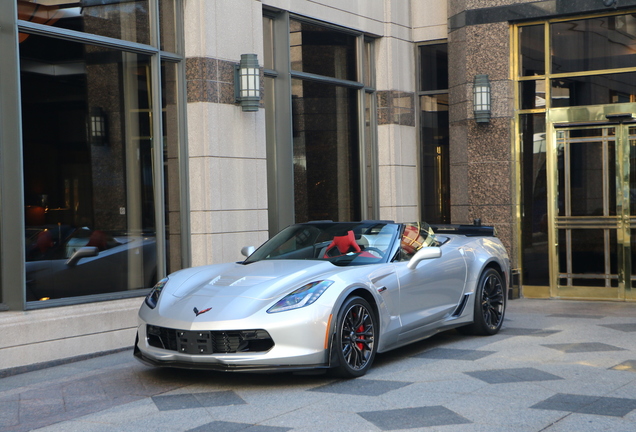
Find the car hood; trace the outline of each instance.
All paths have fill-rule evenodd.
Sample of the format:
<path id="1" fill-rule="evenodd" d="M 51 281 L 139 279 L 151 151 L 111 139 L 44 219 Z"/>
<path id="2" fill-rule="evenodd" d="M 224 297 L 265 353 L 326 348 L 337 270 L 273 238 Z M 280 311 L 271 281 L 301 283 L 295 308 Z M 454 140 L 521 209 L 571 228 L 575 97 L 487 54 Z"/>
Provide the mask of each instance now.
<path id="1" fill-rule="evenodd" d="M 325 261 L 295 260 L 268 260 L 244 265 L 240 263 L 213 265 L 182 270 L 169 276 L 169 280 L 160 298 L 157 310 L 164 318 L 179 320 L 194 318 L 193 309 L 205 312 L 205 317 L 199 317 L 205 321 L 216 320 L 230 320 L 243 318 L 252 314 L 309 282 L 328 278 L 343 269 Z"/>

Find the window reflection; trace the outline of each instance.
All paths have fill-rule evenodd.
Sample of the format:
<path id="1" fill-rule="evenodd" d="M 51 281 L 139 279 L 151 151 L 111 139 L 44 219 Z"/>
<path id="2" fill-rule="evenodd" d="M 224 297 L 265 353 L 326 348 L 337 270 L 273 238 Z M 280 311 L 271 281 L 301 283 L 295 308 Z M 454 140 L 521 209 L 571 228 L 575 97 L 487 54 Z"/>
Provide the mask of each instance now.
<path id="1" fill-rule="evenodd" d="M 65 29 L 78 31 L 145 44 L 150 44 L 150 32 L 148 8 L 148 0 L 110 0 L 106 2 L 102 0 L 17 0 L 18 10 L 18 19 Z M 165 6 L 166 1 L 162 1 L 164 17 L 170 17 L 169 8 Z M 32 37 L 24 32 L 20 37 L 20 42 L 30 37 Z M 174 33 L 167 40 L 174 40 Z M 167 46 L 166 50 L 171 50 Z"/>
<path id="2" fill-rule="evenodd" d="M 520 87 L 520 105 L 521 109 L 545 108 L 546 104 L 545 84 L 545 80 L 531 80 L 527 81 L 522 81 L 519 83 Z M 552 94 L 553 98 L 558 98 L 562 95 L 558 92 Z"/>
<path id="3" fill-rule="evenodd" d="M 520 117 L 521 151 L 523 174 L 521 186 L 522 220 L 522 247 L 523 283 L 529 285 L 549 285 L 548 246 L 547 184 L 546 167 L 546 136 L 545 113 L 524 115 Z"/>
<path id="4" fill-rule="evenodd" d="M 519 69 L 521 76 L 526 76 L 545 75 L 545 28 L 543 24 L 538 25 L 519 27 L 519 33 L 520 67 Z"/>
<path id="5" fill-rule="evenodd" d="M 420 101 L 421 111 L 420 115 L 421 133 L 421 154 L 422 166 L 421 171 L 422 219 L 430 223 L 450 223 L 449 152 L 449 125 L 448 94 L 421 96 Z"/>
<path id="6" fill-rule="evenodd" d="M 27 299 L 58 298 L 130 290 L 152 286 L 156 277 L 156 254 L 153 171 L 152 156 L 153 152 L 150 80 L 150 57 L 116 50 L 36 35 L 21 38 L 20 53 L 25 202 Z M 96 140 L 94 124 L 96 114 L 107 134 Z"/>
<path id="7" fill-rule="evenodd" d="M 182 268 L 181 239 L 181 222 L 180 205 L 181 195 L 180 190 L 179 137 L 180 133 L 179 126 L 178 95 L 178 64 L 163 61 L 161 66 L 162 90 L 162 109 L 164 177 L 166 250 L 167 262 L 167 273 L 171 273 Z"/>
<path id="8" fill-rule="evenodd" d="M 450 170 L 449 147 L 449 125 L 448 62 L 448 50 L 446 42 L 441 44 L 424 45 L 419 47 L 420 64 L 420 147 L 421 169 L 420 173 L 421 187 L 421 219 L 429 223 L 450 223 Z"/>
<path id="9" fill-rule="evenodd" d="M 420 56 L 420 68 L 421 72 L 420 83 L 420 91 L 433 91 L 449 88 L 448 81 L 448 48 L 446 43 L 441 44 L 419 46 Z"/>
<path id="10" fill-rule="evenodd" d="M 580 77 L 562 78 L 551 80 L 551 99 L 552 107 L 561 107 L 590 105 L 623 103 L 636 101 L 636 72 L 627 72 L 629 73 L 610 74 Z"/>
<path id="11" fill-rule="evenodd" d="M 176 53 L 178 52 L 177 43 L 177 12 L 176 7 L 178 3 L 174 0 L 159 0 L 160 38 L 160 49 L 166 51 Z"/>
<path id="12" fill-rule="evenodd" d="M 365 124 L 364 135 L 366 175 L 365 174 L 366 186 L 366 216 L 363 216 L 369 219 L 377 219 L 376 210 L 378 206 L 376 195 L 376 177 L 372 174 L 377 164 L 377 158 L 375 146 L 375 132 L 376 125 L 373 116 L 376 112 L 375 97 L 375 93 L 365 93 L 365 110 L 364 108 Z"/>
<path id="13" fill-rule="evenodd" d="M 561 73 L 632 67 L 636 66 L 636 19 L 632 14 L 615 16 L 602 17 L 555 23 L 551 24 L 552 44 L 552 73 Z"/>
<path id="14" fill-rule="evenodd" d="M 561 285 L 600 287 L 617 286 L 617 262 L 616 252 L 617 248 L 616 231 L 612 230 L 590 229 L 563 229 L 558 231 L 559 246 L 558 253 L 560 273 L 569 276 L 561 281 Z M 612 277 L 608 282 L 606 275 Z"/>
<path id="15" fill-rule="evenodd" d="M 357 81 L 356 42 L 356 37 L 345 33 L 303 22 L 290 20 L 290 46 L 291 66 L 293 70 L 316 74 L 334 78 Z"/>
<path id="16" fill-rule="evenodd" d="M 295 196 L 295 214 L 296 222 L 304 222 L 312 220 L 325 220 L 344 221 L 360 219 L 360 202 L 359 161 L 357 119 L 357 91 L 343 87 L 310 81 L 292 80 L 292 87 L 294 184 Z"/>
<path id="17" fill-rule="evenodd" d="M 269 17 L 264 16 L 262 21 L 263 23 L 263 67 L 266 69 L 275 69 L 274 58 L 274 36 L 273 19 Z"/>

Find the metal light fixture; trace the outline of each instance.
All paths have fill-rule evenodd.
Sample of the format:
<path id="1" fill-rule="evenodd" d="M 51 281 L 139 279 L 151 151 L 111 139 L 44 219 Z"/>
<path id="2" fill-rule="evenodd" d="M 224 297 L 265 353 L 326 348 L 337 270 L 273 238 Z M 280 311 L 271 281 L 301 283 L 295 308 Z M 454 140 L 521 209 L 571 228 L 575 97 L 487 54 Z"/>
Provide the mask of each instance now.
<path id="1" fill-rule="evenodd" d="M 473 100 L 474 118 L 477 123 L 487 123 L 490 121 L 491 113 L 491 86 L 487 75 L 476 75 L 474 79 L 473 94 Z"/>
<path id="2" fill-rule="evenodd" d="M 236 101 L 240 103 L 244 112 L 251 112 L 258 111 L 260 104 L 260 69 L 256 54 L 242 54 L 240 64 L 236 66 L 235 73 L 235 89 Z"/>
<path id="3" fill-rule="evenodd" d="M 107 123 L 106 116 L 103 110 L 99 107 L 94 107 L 90 109 L 89 122 L 89 137 L 91 144 L 96 145 L 104 145 L 108 142 L 107 127 Z"/>

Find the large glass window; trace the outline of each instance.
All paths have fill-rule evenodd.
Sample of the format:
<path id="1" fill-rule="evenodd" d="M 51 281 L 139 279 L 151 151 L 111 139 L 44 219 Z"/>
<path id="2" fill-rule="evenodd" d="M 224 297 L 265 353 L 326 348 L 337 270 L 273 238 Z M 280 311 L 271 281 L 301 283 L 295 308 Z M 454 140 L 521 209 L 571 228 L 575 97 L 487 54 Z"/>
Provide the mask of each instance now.
<path id="1" fill-rule="evenodd" d="M 421 206 L 422 220 L 431 223 L 450 223 L 449 137 L 448 86 L 448 63 L 447 44 L 439 44 L 427 45 L 419 47 L 420 57 L 420 134 L 421 146 L 420 150 L 421 166 L 420 180 L 421 184 Z"/>
<path id="2" fill-rule="evenodd" d="M 303 222 L 314 220 L 333 220 L 337 221 L 360 220 L 359 198 L 360 194 L 357 121 L 357 91 L 340 86 L 301 80 L 292 80 L 292 89 L 295 209 L 296 221 Z"/>
<path id="3" fill-rule="evenodd" d="M 346 86 L 333 79 L 358 81 L 357 37 L 344 32 L 297 20 L 290 20 L 290 53 L 292 78 L 292 120 L 293 124 L 294 202 L 295 222 L 330 219 L 335 221 L 358 220 L 362 218 L 362 198 L 361 165 L 363 161 L 360 153 L 359 108 L 358 96 L 361 87 Z M 309 79 L 298 72 L 315 74 L 321 78 Z"/>
<path id="4" fill-rule="evenodd" d="M 291 223 L 315 220 L 345 221 L 377 218 L 377 152 L 375 148 L 375 94 L 373 68 L 374 40 L 361 34 L 327 25 L 284 12 L 264 10 L 263 23 L 265 91 L 264 100 L 267 130 L 269 230 L 272 235 Z"/>
<path id="5" fill-rule="evenodd" d="M 149 57 L 95 46 L 30 34 L 20 45 L 25 197 L 27 300 L 68 297 L 151 287 L 156 279 L 156 255 L 153 171 L 152 166 L 152 137 Z"/>
<path id="6" fill-rule="evenodd" d="M 158 62 L 159 49 L 177 53 L 177 9 L 181 2 L 157 0 L 159 14 L 155 18 L 160 24 L 160 45 L 128 48 L 131 42 L 150 44 L 149 30 L 149 1 L 18 1 L 19 18 L 33 23 L 86 32 L 86 37 L 67 37 L 63 32 L 51 37 L 42 31 L 34 33 L 20 20 L 19 50 L 22 138 L 23 145 L 26 296 L 27 301 L 70 298 L 128 292 L 151 287 L 164 273 L 179 270 L 183 266 L 181 228 L 180 87 L 179 55 L 174 54 Z M 106 44 L 102 36 L 119 39 Z"/>

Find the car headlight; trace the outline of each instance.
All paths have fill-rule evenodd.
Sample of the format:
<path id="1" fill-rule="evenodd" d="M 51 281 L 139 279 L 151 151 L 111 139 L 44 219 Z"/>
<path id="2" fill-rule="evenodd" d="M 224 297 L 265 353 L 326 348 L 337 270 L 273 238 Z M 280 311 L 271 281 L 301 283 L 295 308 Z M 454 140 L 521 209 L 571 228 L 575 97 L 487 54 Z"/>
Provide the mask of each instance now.
<path id="1" fill-rule="evenodd" d="M 266 311 L 269 313 L 274 313 L 301 308 L 312 304 L 324 293 L 326 289 L 335 282 L 328 280 L 322 280 L 309 283 L 285 296 L 274 305 Z"/>
<path id="2" fill-rule="evenodd" d="M 161 294 L 162 290 L 168 281 L 168 278 L 166 277 L 157 282 L 155 286 L 152 289 L 150 293 L 146 296 L 145 301 L 146 305 L 152 309 L 156 307 L 158 301 Z"/>

